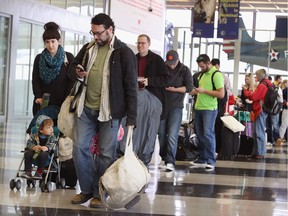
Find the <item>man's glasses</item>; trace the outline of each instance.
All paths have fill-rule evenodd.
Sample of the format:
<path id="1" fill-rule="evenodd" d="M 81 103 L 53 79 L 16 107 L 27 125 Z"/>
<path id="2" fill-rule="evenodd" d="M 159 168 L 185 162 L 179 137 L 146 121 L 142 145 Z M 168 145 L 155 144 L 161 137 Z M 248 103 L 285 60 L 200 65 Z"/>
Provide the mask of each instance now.
<path id="1" fill-rule="evenodd" d="M 136 42 L 136 45 L 145 45 L 147 43 L 145 42 Z"/>
<path id="2" fill-rule="evenodd" d="M 95 38 L 95 36 L 99 37 L 108 29 L 105 29 L 101 32 L 96 32 L 94 33 L 91 29 L 89 33 L 90 33 L 90 35 L 94 36 Z"/>

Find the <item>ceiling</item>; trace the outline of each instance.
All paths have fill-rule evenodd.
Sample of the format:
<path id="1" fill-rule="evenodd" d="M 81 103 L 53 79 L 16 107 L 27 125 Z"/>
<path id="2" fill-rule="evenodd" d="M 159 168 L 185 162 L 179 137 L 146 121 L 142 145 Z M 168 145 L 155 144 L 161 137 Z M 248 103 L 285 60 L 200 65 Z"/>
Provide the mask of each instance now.
<path id="1" fill-rule="evenodd" d="M 288 13 L 288 4 L 287 0 L 240 0 L 240 12 L 260 12 L 279 13 Z M 166 0 L 166 5 L 167 9 L 188 9 L 188 10 L 192 9 L 194 5 L 197 0 Z M 218 2 L 218 0 L 215 1 Z"/>

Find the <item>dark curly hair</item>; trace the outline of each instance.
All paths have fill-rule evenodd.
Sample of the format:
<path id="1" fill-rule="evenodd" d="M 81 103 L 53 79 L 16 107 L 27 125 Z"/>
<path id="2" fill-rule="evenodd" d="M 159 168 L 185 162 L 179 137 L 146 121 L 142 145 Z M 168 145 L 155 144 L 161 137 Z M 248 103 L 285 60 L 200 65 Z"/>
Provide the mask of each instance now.
<path id="1" fill-rule="evenodd" d="M 44 27 L 45 30 L 42 37 L 43 39 L 43 41 L 50 39 L 55 39 L 59 40 L 61 37 L 59 32 L 60 28 L 59 25 L 54 22 L 49 22 L 45 24 Z"/>
<path id="2" fill-rule="evenodd" d="M 105 29 L 108 29 L 111 25 L 113 29 L 112 33 L 113 32 L 114 34 L 115 29 L 115 25 L 112 19 L 108 15 L 103 13 L 100 13 L 96 15 L 91 19 L 91 24 L 98 25 L 103 25 Z"/>

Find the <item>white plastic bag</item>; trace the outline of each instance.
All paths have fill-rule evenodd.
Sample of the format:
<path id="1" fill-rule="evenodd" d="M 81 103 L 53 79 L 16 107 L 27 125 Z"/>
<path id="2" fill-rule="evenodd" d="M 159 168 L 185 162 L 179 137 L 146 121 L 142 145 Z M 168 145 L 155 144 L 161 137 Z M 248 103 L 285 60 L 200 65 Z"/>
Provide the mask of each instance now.
<path id="1" fill-rule="evenodd" d="M 220 117 L 223 122 L 224 126 L 225 126 L 229 129 L 235 133 L 240 131 L 244 131 L 245 127 L 245 126 L 238 121 L 235 117 L 231 116 L 222 116 L 224 117 Z"/>
<path id="2" fill-rule="evenodd" d="M 136 204 L 140 200 L 140 196 L 144 191 L 149 181 L 150 177 L 147 168 L 142 161 L 138 159 L 133 150 L 132 138 L 133 128 L 132 126 L 128 126 L 128 131 L 127 135 L 125 153 L 122 157 L 117 160 L 105 171 L 104 175 L 100 178 L 99 185 L 99 190 L 102 202 L 108 207 L 112 209 L 129 208 Z"/>

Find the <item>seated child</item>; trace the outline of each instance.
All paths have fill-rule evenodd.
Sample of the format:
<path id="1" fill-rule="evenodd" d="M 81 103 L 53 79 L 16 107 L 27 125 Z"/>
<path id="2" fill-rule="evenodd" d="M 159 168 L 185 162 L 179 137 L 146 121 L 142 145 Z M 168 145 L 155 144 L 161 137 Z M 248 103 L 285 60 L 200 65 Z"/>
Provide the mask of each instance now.
<path id="1" fill-rule="evenodd" d="M 27 145 L 26 150 L 24 154 L 25 167 L 25 171 L 21 176 L 21 177 L 26 178 L 32 178 L 32 173 L 31 175 L 32 167 L 32 163 L 33 161 L 37 161 L 38 165 L 38 167 L 33 179 L 42 179 L 42 174 L 48 160 L 49 155 L 49 151 L 52 149 L 56 139 L 55 135 L 53 133 L 54 129 L 53 128 L 53 120 L 49 117 L 44 115 L 40 115 L 37 119 L 36 121 L 36 125 L 37 131 L 36 133 L 30 135 L 30 137 L 27 141 Z"/>

